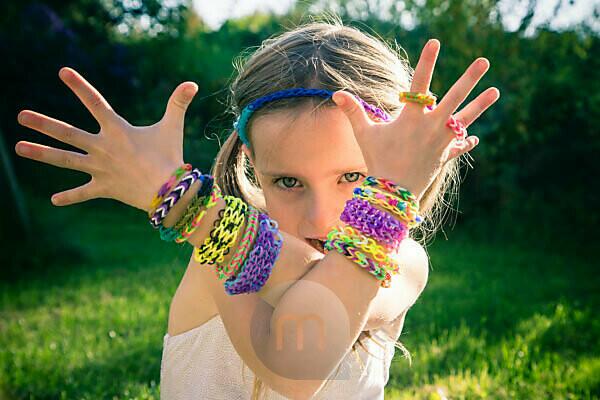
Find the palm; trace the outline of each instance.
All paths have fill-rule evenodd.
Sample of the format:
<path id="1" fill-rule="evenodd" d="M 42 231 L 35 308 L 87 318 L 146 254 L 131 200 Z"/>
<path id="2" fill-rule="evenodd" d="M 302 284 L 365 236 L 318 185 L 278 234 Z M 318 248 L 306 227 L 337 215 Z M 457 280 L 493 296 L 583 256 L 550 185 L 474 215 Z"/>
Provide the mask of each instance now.
<path id="1" fill-rule="evenodd" d="M 77 170 L 90 174 L 93 178 L 84 185 L 58 194 L 56 205 L 68 205 L 102 197 L 115 199 L 129 205 L 145 210 L 155 188 L 151 187 L 156 177 L 164 178 L 164 171 L 176 168 L 183 163 L 183 129 L 185 112 L 197 89 L 195 84 L 182 83 L 176 88 L 169 99 L 165 113 L 161 120 L 150 126 L 133 126 L 115 112 L 101 94 L 75 71 L 69 68 L 62 68 L 59 74 L 61 78 L 78 97 L 98 122 L 101 128 L 99 134 L 92 134 L 63 122 L 32 111 L 21 111 L 18 117 L 20 123 L 54 138 L 84 150 L 86 154 L 58 149 L 29 142 L 19 142 L 16 147 L 17 153 L 22 156 L 59 167 Z"/>

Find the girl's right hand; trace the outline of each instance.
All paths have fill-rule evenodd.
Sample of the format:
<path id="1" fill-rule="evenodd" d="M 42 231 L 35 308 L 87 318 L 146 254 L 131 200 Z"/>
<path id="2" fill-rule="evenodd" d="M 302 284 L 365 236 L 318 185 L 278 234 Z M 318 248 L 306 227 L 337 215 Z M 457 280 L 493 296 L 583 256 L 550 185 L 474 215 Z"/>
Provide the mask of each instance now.
<path id="1" fill-rule="evenodd" d="M 91 180 L 82 186 L 52 195 L 53 204 L 63 206 L 82 202 L 96 198 L 111 198 L 148 212 L 153 198 L 161 186 L 183 162 L 183 130 L 185 113 L 199 87 L 194 82 L 185 82 L 179 85 L 170 96 L 165 112 L 161 120 L 151 126 L 133 126 L 115 112 L 98 91 L 73 69 L 66 67 L 59 70 L 59 77 L 77 96 L 100 124 L 99 134 L 92 134 L 63 122 L 29 110 L 23 110 L 18 115 L 18 123 L 84 150 L 87 154 L 62 150 L 20 140 L 15 147 L 16 152 L 21 156 L 56 166 L 86 172 L 92 176 Z"/>
<path id="2" fill-rule="evenodd" d="M 482 57 L 475 61 L 452 87 L 437 106 L 431 111 L 421 104 L 407 103 L 397 118 L 390 122 L 378 123 L 371 120 L 362 106 L 352 94 L 344 91 L 337 91 L 332 98 L 350 120 L 357 141 L 361 149 L 370 175 L 380 178 L 386 178 L 407 189 L 420 200 L 422 196 L 447 161 L 473 149 L 480 140 L 475 136 L 468 136 L 462 143 L 456 142 L 454 132 L 445 124 L 451 115 L 466 98 L 479 80 L 489 68 L 489 61 Z M 432 75 L 439 50 L 439 41 L 432 39 L 425 45 L 415 70 L 410 90 L 412 92 L 428 93 Z M 489 107 L 499 98 L 499 91 L 495 88 L 489 88 L 455 115 L 456 119 L 468 127 Z"/>

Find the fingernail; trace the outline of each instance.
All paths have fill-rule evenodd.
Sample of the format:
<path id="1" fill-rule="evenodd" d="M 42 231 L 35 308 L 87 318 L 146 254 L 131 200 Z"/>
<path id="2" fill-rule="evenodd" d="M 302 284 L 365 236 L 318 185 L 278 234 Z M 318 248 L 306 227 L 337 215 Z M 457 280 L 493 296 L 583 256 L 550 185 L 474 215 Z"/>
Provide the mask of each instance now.
<path id="1" fill-rule="evenodd" d="M 345 102 L 345 98 L 341 95 L 337 94 L 334 94 L 333 99 L 338 106 L 342 106 Z"/>
<path id="2" fill-rule="evenodd" d="M 57 201 L 57 198 L 54 194 L 51 198 L 51 202 L 56 205 Z"/>
<path id="3" fill-rule="evenodd" d="M 190 86 L 188 86 L 184 91 L 185 94 L 189 96 L 190 96 L 194 95 L 196 91 L 196 87 Z"/>
<path id="4" fill-rule="evenodd" d="M 66 67 L 62 67 L 59 71 L 59 76 L 64 79 L 65 78 L 68 76 L 68 71 Z"/>

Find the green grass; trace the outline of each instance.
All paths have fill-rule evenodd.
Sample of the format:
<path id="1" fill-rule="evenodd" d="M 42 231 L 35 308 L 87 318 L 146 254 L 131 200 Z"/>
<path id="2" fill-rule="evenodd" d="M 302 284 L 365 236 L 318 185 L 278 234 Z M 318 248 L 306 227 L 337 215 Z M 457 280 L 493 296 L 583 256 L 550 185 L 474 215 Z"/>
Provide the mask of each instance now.
<path id="1" fill-rule="evenodd" d="M 600 323 L 594 311 L 599 309 L 597 264 L 584 244 L 573 244 L 557 235 L 552 244 L 517 239 L 506 235 L 486 236 L 487 224 L 479 221 L 478 231 L 464 227 L 447 230 L 448 240 L 441 233 L 429 247 L 431 267 L 427 288 L 408 314 L 401 340 L 412 354 L 412 367 L 397 349 L 386 390 L 386 399 L 514 399 L 583 399 L 600 397 Z M 162 340 L 166 329 L 169 303 L 186 267 L 192 249 L 188 245 L 181 247 L 161 241 L 141 211 L 120 207 L 102 207 L 102 201 L 62 208 L 53 207 L 45 200 L 36 205 L 36 218 L 51 234 L 30 248 L 14 250 L 21 269 L 14 269 L 0 281 L 0 399 L 158 399 Z M 51 243 L 61 243 L 56 251 Z M 533 233 L 541 227 L 531 226 Z"/>
<path id="2" fill-rule="evenodd" d="M 579 254 L 562 254 L 560 243 L 555 243 L 555 251 L 531 249 L 525 241 L 490 245 L 456 231 L 449 241 L 438 240 L 432 245 L 430 254 L 432 269 L 427 287 L 407 317 L 401 340 L 413 355 L 413 362 L 410 368 L 406 359 L 394 358 L 388 393 L 390 399 L 489 398 L 514 399 L 572 399 L 597 398 L 600 394 L 600 321 L 597 317 L 599 280 L 594 260 Z"/>

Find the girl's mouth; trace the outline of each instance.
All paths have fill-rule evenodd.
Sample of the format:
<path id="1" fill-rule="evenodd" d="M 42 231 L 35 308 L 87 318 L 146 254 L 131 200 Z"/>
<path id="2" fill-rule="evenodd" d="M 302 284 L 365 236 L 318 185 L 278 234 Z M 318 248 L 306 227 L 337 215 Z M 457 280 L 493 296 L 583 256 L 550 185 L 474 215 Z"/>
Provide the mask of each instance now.
<path id="1" fill-rule="evenodd" d="M 310 238 L 306 238 L 307 242 L 314 248 L 320 252 L 324 254 L 325 254 L 324 243 L 326 241 L 322 240 Z"/>

